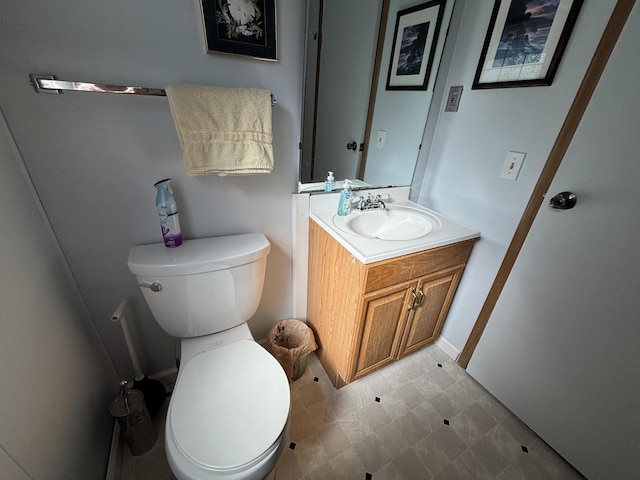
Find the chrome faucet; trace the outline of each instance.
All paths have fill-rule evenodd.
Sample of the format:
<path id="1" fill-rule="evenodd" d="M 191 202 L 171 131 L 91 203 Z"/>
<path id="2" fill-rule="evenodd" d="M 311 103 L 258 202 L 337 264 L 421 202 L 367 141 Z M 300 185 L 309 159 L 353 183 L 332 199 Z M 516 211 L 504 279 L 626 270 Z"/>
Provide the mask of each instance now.
<path id="1" fill-rule="evenodd" d="M 358 206 L 356 208 L 359 210 L 368 210 L 377 209 L 384 210 L 386 207 L 385 203 L 381 200 L 390 198 L 388 194 L 383 195 L 377 194 L 374 196 L 369 192 L 366 197 L 360 197 Z"/>

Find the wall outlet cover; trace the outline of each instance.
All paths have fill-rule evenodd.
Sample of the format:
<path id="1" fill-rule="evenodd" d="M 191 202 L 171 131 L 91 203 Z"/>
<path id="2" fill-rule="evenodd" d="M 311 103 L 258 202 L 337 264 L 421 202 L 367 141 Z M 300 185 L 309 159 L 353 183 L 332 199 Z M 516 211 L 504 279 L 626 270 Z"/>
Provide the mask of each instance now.
<path id="1" fill-rule="evenodd" d="M 457 112 L 458 110 L 461 97 L 463 89 L 463 86 L 451 86 L 449 92 L 445 109 L 445 112 Z"/>

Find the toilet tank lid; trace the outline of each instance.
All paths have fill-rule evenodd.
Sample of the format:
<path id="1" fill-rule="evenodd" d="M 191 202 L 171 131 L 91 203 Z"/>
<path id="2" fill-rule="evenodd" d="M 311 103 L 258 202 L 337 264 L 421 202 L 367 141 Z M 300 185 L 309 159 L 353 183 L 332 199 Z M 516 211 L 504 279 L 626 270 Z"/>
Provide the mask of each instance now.
<path id="1" fill-rule="evenodd" d="M 250 263 L 266 256 L 270 250 L 270 243 L 262 233 L 247 234 L 186 240 L 179 247 L 171 248 L 164 247 L 164 243 L 135 246 L 131 248 L 128 261 L 129 270 L 135 275 L 142 276 L 171 276 L 184 275 L 214 271 Z"/>

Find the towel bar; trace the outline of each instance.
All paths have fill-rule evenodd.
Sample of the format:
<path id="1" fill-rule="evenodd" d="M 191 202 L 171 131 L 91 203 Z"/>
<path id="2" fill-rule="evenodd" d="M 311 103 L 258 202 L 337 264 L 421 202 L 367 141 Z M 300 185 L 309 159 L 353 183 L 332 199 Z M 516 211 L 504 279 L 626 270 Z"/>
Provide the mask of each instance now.
<path id="1" fill-rule="evenodd" d="M 59 80 L 52 75 L 46 75 L 30 74 L 31 83 L 37 93 L 47 93 L 62 94 L 63 90 L 121 94 L 147 95 L 154 96 L 166 96 L 166 91 L 163 89 L 129 86 L 110 85 L 85 82 L 79 82 Z M 276 104 L 276 100 L 272 93 L 271 98 L 272 106 Z"/>

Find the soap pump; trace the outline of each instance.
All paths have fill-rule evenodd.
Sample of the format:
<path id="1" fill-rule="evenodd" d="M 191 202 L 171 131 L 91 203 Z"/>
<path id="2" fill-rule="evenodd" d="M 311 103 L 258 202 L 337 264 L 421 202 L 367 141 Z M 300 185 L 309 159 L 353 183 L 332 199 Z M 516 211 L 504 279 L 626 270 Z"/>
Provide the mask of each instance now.
<path id="1" fill-rule="evenodd" d="M 343 190 L 341 192 L 340 197 L 337 214 L 340 216 L 345 216 L 351 214 L 352 202 L 352 198 L 351 181 L 345 178 Z"/>
<path id="2" fill-rule="evenodd" d="M 331 192 L 331 191 L 335 190 L 336 185 L 335 184 L 334 172 L 330 171 L 329 170 L 327 178 L 325 182 L 325 186 L 324 190 L 327 192 Z"/>

